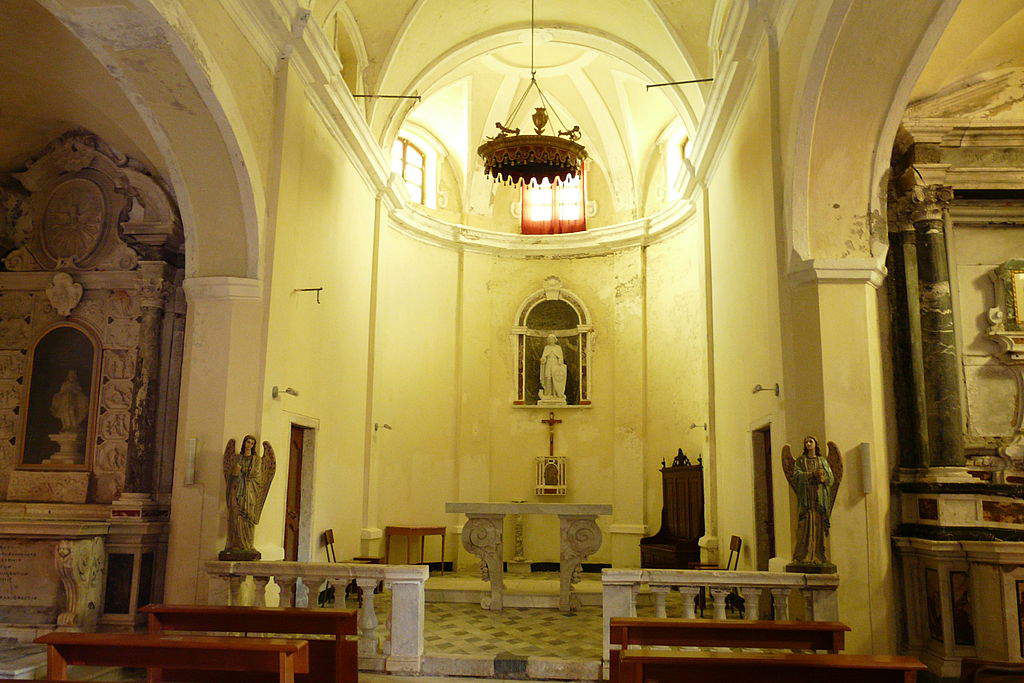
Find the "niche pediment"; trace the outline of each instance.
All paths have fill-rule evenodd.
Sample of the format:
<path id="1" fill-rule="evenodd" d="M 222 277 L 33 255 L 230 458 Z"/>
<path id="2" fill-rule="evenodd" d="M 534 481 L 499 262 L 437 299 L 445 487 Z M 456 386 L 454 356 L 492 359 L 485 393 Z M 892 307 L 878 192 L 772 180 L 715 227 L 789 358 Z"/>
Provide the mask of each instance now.
<path id="1" fill-rule="evenodd" d="M 81 129 L 66 133 L 51 143 L 27 164 L 26 170 L 11 175 L 27 190 L 8 238 L 15 247 L 3 260 L 11 271 L 44 271 L 133 270 L 140 260 L 159 260 L 180 252 L 183 242 L 181 224 L 170 195 L 135 163 L 111 149 L 94 135 Z"/>

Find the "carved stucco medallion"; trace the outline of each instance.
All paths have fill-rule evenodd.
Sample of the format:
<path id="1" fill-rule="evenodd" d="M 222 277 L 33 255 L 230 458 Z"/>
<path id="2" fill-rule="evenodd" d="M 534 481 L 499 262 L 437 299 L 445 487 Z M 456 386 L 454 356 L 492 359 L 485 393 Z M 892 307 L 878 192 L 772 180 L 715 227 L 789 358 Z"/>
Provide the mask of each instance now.
<path id="1" fill-rule="evenodd" d="M 59 184 L 52 191 L 43 214 L 41 228 L 39 232 L 40 245 L 44 252 L 59 265 L 76 265 L 88 259 L 97 250 L 103 236 L 106 205 L 102 191 L 93 181 L 78 176 Z"/>

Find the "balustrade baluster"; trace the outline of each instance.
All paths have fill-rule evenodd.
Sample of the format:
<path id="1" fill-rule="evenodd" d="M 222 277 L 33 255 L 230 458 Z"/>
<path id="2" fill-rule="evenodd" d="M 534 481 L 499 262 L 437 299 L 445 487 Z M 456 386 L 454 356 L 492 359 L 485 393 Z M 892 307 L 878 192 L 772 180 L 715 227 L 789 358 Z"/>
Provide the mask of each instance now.
<path id="1" fill-rule="evenodd" d="M 266 606 L 266 591 L 270 578 L 269 576 L 253 576 L 253 583 L 254 587 L 253 598 L 253 604 L 258 607 L 262 607 Z"/>
<path id="2" fill-rule="evenodd" d="M 358 651 L 360 656 L 374 656 L 378 654 L 378 648 L 376 630 L 379 623 L 375 610 L 374 601 L 374 591 L 379 581 L 376 577 L 365 578 L 355 578 L 362 598 L 358 619 L 359 634 Z"/>
<path id="3" fill-rule="evenodd" d="M 724 620 L 727 618 L 726 613 L 726 598 L 732 590 L 726 587 L 721 587 L 715 586 L 709 590 L 714 599 L 713 610 L 714 619 L 719 620 Z"/>
<path id="4" fill-rule="evenodd" d="M 682 601 L 682 617 L 686 619 L 692 619 L 696 618 L 695 603 L 700 593 L 700 587 L 696 586 L 680 586 L 679 591 Z"/>
<path id="5" fill-rule="evenodd" d="M 744 613 L 743 618 L 747 620 L 757 620 L 759 615 L 759 603 L 763 588 L 757 587 L 743 586 L 739 588 L 739 593 L 744 601 Z"/>
<path id="6" fill-rule="evenodd" d="M 245 577 L 238 575 L 232 575 L 228 577 L 228 606 L 242 606 L 241 593 L 241 587 Z"/>
<path id="7" fill-rule="evenodd" d="M 770 590 L 773 600 L 775 620 L 784 621 L 789 619 L 789 597 L 792 589 L 787 587 L 785 588 L 771 588 Z"/>
<path id="8" fill-rule="evenodd" d="M 306 607 L 310 608 L 314 608 L 318 607 L 318 597 L 326 582 L 325 578 L 317 576 L 302 576 L 302 582 L 306 590 Z"/>
<path id="9" fill-rule="evenodd" d="M 655 616 L 658 618 L 664 618 L 667 616 L 666 605 L 666 600 L 671 588 L 669 586 L 657 585 L 651 585 L 650 588 L 654 599 L 655 607 Z"/>
<path id="10" fill-rule="evenodd" d="M 279 606 L 284 607 L 295 606 L 296 583 L 297 576 L 284 576 L 276 575 L 275 580 L 280 589 L 279 598 Z"/>

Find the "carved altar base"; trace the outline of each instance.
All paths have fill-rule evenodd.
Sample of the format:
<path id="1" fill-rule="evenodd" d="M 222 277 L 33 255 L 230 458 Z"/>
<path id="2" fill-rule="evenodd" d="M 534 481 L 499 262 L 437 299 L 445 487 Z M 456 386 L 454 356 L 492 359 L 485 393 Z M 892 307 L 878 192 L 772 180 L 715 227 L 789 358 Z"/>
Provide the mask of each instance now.
<path id="1" fill-rule="evenodd" d="M 480 558 L 482 578 L 490 583 L 491 592 L 489 604 L 484 607 L 498 612 L 502 609 L 505 590 L 503 564 L 503 526 L 505 514 L 557 514 L 560 524 L 560 582 L 559 609 L 564 612 L 576 611 L 580 603 L 571 586 L 578 582 L 582 562 L 601 547 L 601 533 L 596 524 L 597 515 L 611 515 L 613 506 L 546 503 L 486 503 L 448 502 L 445 512 L 466 514 L 468 518 L 463 528 L 461 536 L 463 548 Z"/>

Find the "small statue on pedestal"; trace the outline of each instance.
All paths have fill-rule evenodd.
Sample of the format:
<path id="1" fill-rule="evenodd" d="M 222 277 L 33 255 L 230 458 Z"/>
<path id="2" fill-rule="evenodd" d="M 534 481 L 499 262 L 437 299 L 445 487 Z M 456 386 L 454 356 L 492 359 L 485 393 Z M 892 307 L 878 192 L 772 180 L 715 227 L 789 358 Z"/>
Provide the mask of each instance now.
<path id="1" fill-rule="evenodd" d="M 50 439 L 59 445 L 59 451 L 44 461 L 52 464 L 76 464 L 82 461 L 82 424 L 88 415 L 89 407 L 89 398 L 80 386 L 76 370 L 70 370 L 60 387 L 51 400 L 51 413 L 62 425 L 59 433 L 48 435 Z"/>
<path id="2" fill-rule="evenodd" d="M 834 505 L 837 491 L 843 475 L 843 463 L 837 446 L 832 441 L 827 444 L 828 456 L 822 456 L 818 442 L 814 437 L 809 436 L 804 439 L 802 455 L 794 459 L 788 444 L 784 446 L 782 454 L 782 467 L 791 486 L 797 495 L 798 507 L 798 520 L 797 537 L 793 555 L 793 562 L 786 567 L 786 571 L 805 573 L 836 573 L 836 566 L 827 560 L 824 538 L 829 534 L 830 518 Z"/>
<path id="3" fill-rule="evenodd" d="M 228 512 L 228 536 L 225 549 L 219 553 L 219 559 L 229 561 L 251 561 L 261 559 L 261 554 L 254 547 L 254 530 L 259 521 L 265 500 L 276 471 L 276 459 L 270 443 L 264 440 L 262 456 L 257 451 L 255 436 L 247 435 L 243 440 L 240 452 L 236 452 L 235 439 L 230 439 L 226 445 L 223 462 Z"/>

